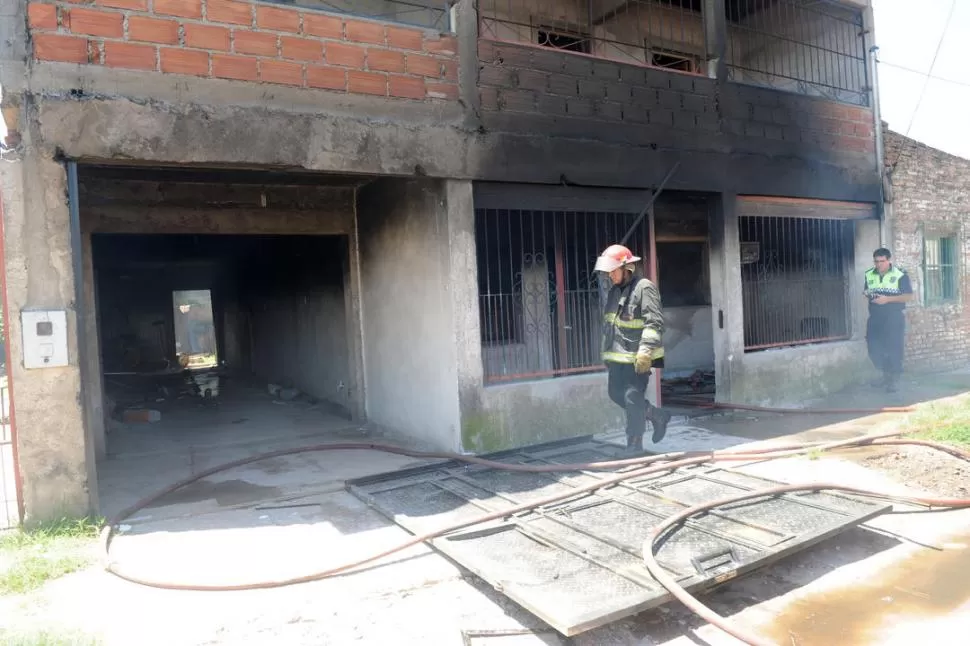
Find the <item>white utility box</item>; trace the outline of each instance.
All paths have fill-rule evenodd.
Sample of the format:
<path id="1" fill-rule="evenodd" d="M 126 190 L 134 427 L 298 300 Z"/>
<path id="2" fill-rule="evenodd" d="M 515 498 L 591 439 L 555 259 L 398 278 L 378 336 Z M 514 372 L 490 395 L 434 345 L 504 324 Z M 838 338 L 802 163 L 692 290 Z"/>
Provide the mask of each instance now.
<path id="1" fill-rule="evenodd" d="M 22 321 L 24 356 L 24 368 L 29 369 L 68 366 L 67 319 L 66 310 L 45 310 L 43 311 L 22 311 Z"/>

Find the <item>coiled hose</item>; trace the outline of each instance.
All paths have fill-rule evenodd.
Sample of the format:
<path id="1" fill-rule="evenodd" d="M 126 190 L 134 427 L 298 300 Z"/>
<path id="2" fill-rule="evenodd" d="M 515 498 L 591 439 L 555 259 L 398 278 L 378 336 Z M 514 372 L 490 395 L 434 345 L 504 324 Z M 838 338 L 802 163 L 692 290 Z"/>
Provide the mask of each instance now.
<path id="1" fill-rule="evenodd" d="M 776 459 L 823 451 L 858 448 L 875 445 L 916 445 L 934 448 L 970 461 L 970 454 L 950 446 L 928 441 L 902 438 L 903 430 L 834 442 L 811 442 L 752 449 L 703 452 L 677 452 L 620 460 L 589 463 L 553 465 L 526 465 L 505 463 L 447 452 L 414 451 L 380 443 L 345 443 L 325 444 L 268 452 L 216 466 L 173 484 L 141 500 L 120 512 L 107 523 L 102 533 L 102 545 L 107 571 L 130 582 L 161 589 L 203 591 L 234 591 L 272 588 L 320 580 L 357 568 L 413 546 L 466 527 L 503 518 L 616 484 L 629 479 L 707 462 L 743 461 Z M 338 450 L 372 450 L 418 458 L 456 460 L 500 470 L 536 473 L 612 469 L 631 466 L 636 468 L 576 489 L 484 515 L 419 535 L 373 555 L 321 571 L 293 578 L 224 585 L 190 584 L 145 578 L 129 572 L 110 559 L 110 549 L 115 527 L 138 511 L 169 494 L 213 474 L 266 459 L 294 454 Z M 907 497 L 826 482 L 804 485 L 782 485 L 696 505 L 666 519 L 651 532 L 644 542 L 643 557 L 645 565 L 658 582 L 692 611 L 708 622 L 751 646 L 776 646 L 736 626 L 710 609 L 685 590 L 656 563 L 654 553 L 657 541 L 669 529 L 690 517 L 726 504 L 794 491 L 838 490 L 870 497 L 940 508 L 970 508 L 970 499 Z"/>

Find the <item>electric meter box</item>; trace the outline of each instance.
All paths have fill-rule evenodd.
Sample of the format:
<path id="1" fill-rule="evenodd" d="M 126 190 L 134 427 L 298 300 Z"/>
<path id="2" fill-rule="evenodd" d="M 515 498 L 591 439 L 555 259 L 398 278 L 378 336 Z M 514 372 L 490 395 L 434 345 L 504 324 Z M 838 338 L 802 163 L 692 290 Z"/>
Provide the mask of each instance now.
<path id="1" fill-rule="evenodd" d="M 65 310 L 45 310 L 43 311 L 22 311 L 22 330 L 24 353 L 24 368 L 30 369 L 68 366 L 67 318 Z"/>

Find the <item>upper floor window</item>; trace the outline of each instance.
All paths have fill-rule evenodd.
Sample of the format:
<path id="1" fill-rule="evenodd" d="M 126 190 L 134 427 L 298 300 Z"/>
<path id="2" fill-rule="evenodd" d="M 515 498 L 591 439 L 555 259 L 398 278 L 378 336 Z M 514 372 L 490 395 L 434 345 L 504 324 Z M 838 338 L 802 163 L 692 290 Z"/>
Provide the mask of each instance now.
<path id="1" fill-rule="evenodd" d="M 455 3 L 441 0 L 271 0 L 262 0 L 268 3 L 301 7 L 329 12 L 374 19 L 432 29 L 442 32 L 452 31 L 450 6 Z"/>
<path id="2" fill-rule="evenodd" d="M 703 61 L 706 57 L 704 23 L 702 15 L 703 0 L 515 0 L 480 0 L 481 37 L 489 39 L 536 44 L 541 46 L 593 55 L 602 58 L 694 73 L 703 73 Z"/>
<path id="3" fill-rule="evenodd" d="M 739 82 L 766 86 L 799 93 L 822 96 L 838 101 L 860 105 L 868 105 L 868 84 L 863 20 L 861 10 L 844 6 L 830 0 L 807 2 L 803 0 L 726 0 L 727 36 L 726 61 L 730 79 Z"/>

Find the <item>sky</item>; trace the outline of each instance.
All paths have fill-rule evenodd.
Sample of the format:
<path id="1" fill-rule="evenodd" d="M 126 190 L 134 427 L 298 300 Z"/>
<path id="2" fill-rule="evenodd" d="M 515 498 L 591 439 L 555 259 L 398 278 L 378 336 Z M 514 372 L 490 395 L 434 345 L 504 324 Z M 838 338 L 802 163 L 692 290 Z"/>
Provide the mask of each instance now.
<path id="1" fill-rule="evenodd" d="M 879 77 L 882 117 L 892 129 L 931 146 L 962 157 L 970 158 L 970 120 L 967 115 L 970 104 L 970 67 L 963 62 L 960 46 L 970 46 L 970 0 L 873 0 L 876 40 L 879 47 Z M 0 139 L 7 133 L 0 119 Z"/>
<path id="2" fill-rule="evenodd" d="M 967 117 L 970 104 L 970 69 L 963 60 L 960 47 L 970 46 L 970 0 L 873 0 L 876 42 L 878 47 L 881 118 L 888 123 L 891 130 L 905 134 L 930 146 L 961 157 L 970 158 L 970 122 Z M 934 66 L 933 59 L 938 47 L 939 53 Z"/>

